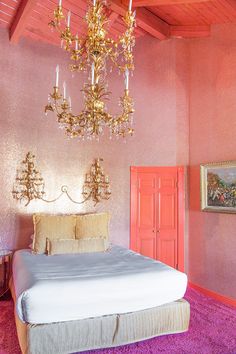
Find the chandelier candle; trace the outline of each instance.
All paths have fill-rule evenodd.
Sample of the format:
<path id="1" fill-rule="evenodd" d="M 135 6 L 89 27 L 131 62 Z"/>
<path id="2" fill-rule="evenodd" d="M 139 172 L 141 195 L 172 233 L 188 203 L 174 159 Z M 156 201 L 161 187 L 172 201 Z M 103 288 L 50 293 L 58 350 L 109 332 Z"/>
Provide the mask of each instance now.
<path id="1" fill-rule="evenodd" d="M 132 127 L 133 122 L 134 104 L 129 92 L 129 75 L 134 69 L 133 49 L 135 44 L 134 27 L 135 29 L 135 13 L 131 11 L 132 7 L 132 0 L 129 1 L 129 6 L 123 20 L 125 27 L 125 31 L 115 40 L 108 36 L 109 25 L 108 12 L 103 0 L 89 0 L 87 12 L 85 18 L 87 25 L 87 34 L 83 37 L 79 39 L 77 34 L 73 34 L 70 29 L 71 12 L 69 10 L 66 25 L 60 21 L 64 18 L 61 0 L 58 7 L 54 11 L 54 19 L 48 24 L 57 30 L 64 44 L 64 48 L 69 54 L 71 62 L 70 67 L 71 72 L 84 72 L 89 73 L 91 80 L 87 79 L 83 86 L 82 90 L 84 97 L 84 105 L 81 112 L 77 114 L 73 113 L 71 106 L 66 100 L 65 93 L 66 89 L 63 84 L 63 96 L 60 95 L 58 83 L 59 83 L 59 66 L 57 72 L 56 87 L 50 97 L 49 101 L 45 108 L 45 112 L 50 111 L 55 113 L 60 127 L 64 128 L 67 135 L 73 138 L 86 139 L 98 138 L 107 128 L 110 136 L 123 137 L 129 135 L 133 135 L 134 130 Z M 120 112 L 113 116 L 109 112 L 107 105 L 112 93 L 108 91 L 108 66 L 112 66 L 125 76 L 125 87 L 118 100 Z"/>
<path id="2" fill-rule="evenodd" d="M 59 65 L 57 65 L 56 68 L 56 85 L 54 86 L 59 87 Z"/>
<path id="3" fill-rule="evenodd" d="M 75 50 L 78 51 L 78 38 L 76 38 L 75 43 Z M 77 36 L 76 35 L 76 37 L 77 37 Z"/>
<path id="4" fill-rule="evenodd" d="M 68 29 L 70 26 L 71 12 L 72 11 L 68 11 L 67 24 Z"/>
<path id="5" fill-rule="evenodd" d="M 71 97 L 69 95 L 68 99 L 69 109 L 71 110 L 72 105 L 71 101 Z"/>
<path id="6" fill-rule="evenodd" d="M 132 8 L 132 0 L 130 0 L 129 3 L 129 12 L 131 12 Z"/>
<path id="7" fill-rule="evenodd" d="M 94 85 L 94 70 L 95 70 L 94 66 L 94 62 L 92 63 L 92 67 L 91 80 L 91 84 Z"/>
<path id="8" fill-rule="evenodd" d="M 66 82 L 63 82 L 63 98 L 65 101 L 66 97 Z"/>
<path id="9" fill-rule="evenodd" d="M 125 89 L 128 90 L 129 86 L 129 71 L 130 70 L 126 69 L 125 74 Z"/>

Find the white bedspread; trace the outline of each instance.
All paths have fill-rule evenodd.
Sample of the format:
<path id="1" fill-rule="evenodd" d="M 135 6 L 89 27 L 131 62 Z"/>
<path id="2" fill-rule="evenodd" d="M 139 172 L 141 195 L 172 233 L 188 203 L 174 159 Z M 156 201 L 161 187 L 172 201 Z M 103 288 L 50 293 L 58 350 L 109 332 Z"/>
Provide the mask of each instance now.
<path id="1" fill-rule="evenodd" d="M 187 280 L 186 275 L 160 262 L 142 256 L 119 246 L 113 246 L 111 250 L 105 253 L 70 254 L 50 256 L 32 254 L 30 250 L 20 250 L 15 253 L 13 261 L 13 279 L 17 300 L 16 304 L 18 316 L 22 321 L 34 324 L 47 323 L 75 320 L 118 313 L 123 313 L 141 310 L 161 305 L 182 298 L 186 292 Z"/>

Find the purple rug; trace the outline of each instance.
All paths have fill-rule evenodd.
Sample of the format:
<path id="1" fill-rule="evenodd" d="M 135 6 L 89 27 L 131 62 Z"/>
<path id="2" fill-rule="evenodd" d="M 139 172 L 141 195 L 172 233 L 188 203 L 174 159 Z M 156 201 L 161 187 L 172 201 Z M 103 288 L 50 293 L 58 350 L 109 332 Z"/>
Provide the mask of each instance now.
<path id="1" fill-rule="evenodd" d="M 185 298 L 190 302 L 191 308 L 191 318 L 189 331 L 185 333 L 172 335 L 167 335 L 144 341 L 138 343 L 110 349 L 98 350 L 91 350 L 82 353 L 85 354 L 121 354 L 125 353 L 134 354 L 223 354 L 236 354 L 236 309 L 225 305 L 201 294 L 193 289 L 188 289 Z M 16 333 L 13 314 L 13 305 L 12 301 L 0 301 L 0 354 L 20 354 Z"/>

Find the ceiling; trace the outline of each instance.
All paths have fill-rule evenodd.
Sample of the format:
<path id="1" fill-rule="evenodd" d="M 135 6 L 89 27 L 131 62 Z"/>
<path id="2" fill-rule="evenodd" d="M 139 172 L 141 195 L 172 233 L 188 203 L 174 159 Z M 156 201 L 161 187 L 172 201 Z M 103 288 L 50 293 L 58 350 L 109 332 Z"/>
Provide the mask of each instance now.
<path id="1" fill-rule="evenodd" d="M 137 22 L 136 37 L 142 36 L 147 33 L 161 40 L 172 37 L 190 38 L 210 36 L 211 24 L 216 24 L 236 22 L 236 0 L 137 0 L 133 0 L 133 8 L 136 8 L 136 18 Z M 21 37 L 28 37 L 34 40 L 39 40 L 57 45 L 59 45 L 60 41 L 57 35 L 50 30 L 48 24 L 55 8 L 58 4 L 58 0 L 1 0 L 0 5 L 0 27 L 4 27 L 8 29 L 11 42 L 17 43 Z M 73 32 L 81 35 L 85 33 L 86 25 L 83 19 L 85 15 L 87 4 L 87 0 L 62 0 L 65 15 L 68 10 L 72 10 L 71 27 Z M 110 20 L 109 27 L 113 37 L 120 35 L 124 31 L 124 27 L 121 16 L 123 16 L 127 8 L 127 0 L 108 0 L 109 6 L 108 15 Z"/>

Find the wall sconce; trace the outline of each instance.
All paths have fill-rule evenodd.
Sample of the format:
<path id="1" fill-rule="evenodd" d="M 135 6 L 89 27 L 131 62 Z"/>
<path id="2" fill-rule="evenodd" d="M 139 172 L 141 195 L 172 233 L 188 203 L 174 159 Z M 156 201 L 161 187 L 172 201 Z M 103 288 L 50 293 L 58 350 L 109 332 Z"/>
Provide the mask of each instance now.
<path id="1" fill-rule="evenodd" d="M 91 197 L 91 198 L 95 203 L 95 205 L 101 201 L 102 200 L 107 200 L 109 199 L 111 195 L 111 191 L 109 179 L 109 176 L 104 174 L 103 168 L 101 167 L 100 162 L 104 160 L 102 158 L 97 158 L 99 159 L 96 159 L 94 165 L 93 163 L 90 169 L 90 172 L 86 174 L 86 179 L 83 188 L 83 194 L 85 198 Z"/>
<path id="2" fill-rule="evenodd" d="M 35 166 L 35 156 L 30 151 L 26 155 L 25 159 L 21 162 L 21 166 L 19 170 L 17 170 L 17 174 L 12 193 L 14 199 L 19 200 L 26 200 L 25 207 L 29 204 L 31 200 L 36 199 L 42 199 L 45 193 L 44 190 L 44 181 L 40 173 Z"/>
<path id="3" fill-rule="evenodd" d="M 80 201 L 74 200 L 70 195 L 68 191 L 68 187 L 64 185 L 61 188 L 61 193 L 55 198 L 51 200 L 44 199 L 45 194 L 44 189 L 45 184 L 40 172 L 36 169 L 35 164 L 35 156 L 30 151 L 26 155 L 25 159 L 21 162 L 21 166 L 19 170 L 17 170 L 17 174 L 13 188 L 12 194 L 14 199 L 20 201 L 25 200 L 26 202 L 25 207 L 29 204 L 31 200 L 38 199 L 48 203 L 56 202 L 62 195 L 66 194 L 71 201 L 76 204 L 82 204 L 89 200 L 95 201 L 95 205 L 103 200 L 109 199 L 111 195 L 111 189 L 109 180 L 109 176 L 104 174 L 103 169 L 100 165 L 100 161 L 103 161 L 103 159 L 99 158 L 95 160 L 90 169 L 90 173 L 86 174 L 86 179 L 83 188 L 83 192 L 84 200 Z"/>

